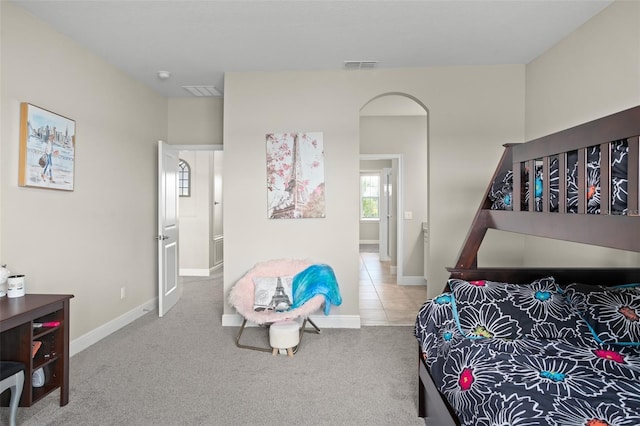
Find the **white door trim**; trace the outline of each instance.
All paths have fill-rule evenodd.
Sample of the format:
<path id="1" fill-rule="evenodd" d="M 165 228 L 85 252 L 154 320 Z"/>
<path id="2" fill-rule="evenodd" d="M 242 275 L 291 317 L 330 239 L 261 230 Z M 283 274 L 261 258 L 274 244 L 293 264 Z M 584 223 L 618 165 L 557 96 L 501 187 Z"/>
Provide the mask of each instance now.
<path id="1" fill-rule="evenodd" d="M 390 211 L 391 201 L 390 189 L 392 189 L 390 179 L 392 175 L 392 168 L 383 168 L 380 174 L 381 194 L 379 230 L 379 257 L 381 261 L 387 261 L 391 260 L 389 247 L 390 225 L 390 218 L 393 217 L 394 212 Z"/>

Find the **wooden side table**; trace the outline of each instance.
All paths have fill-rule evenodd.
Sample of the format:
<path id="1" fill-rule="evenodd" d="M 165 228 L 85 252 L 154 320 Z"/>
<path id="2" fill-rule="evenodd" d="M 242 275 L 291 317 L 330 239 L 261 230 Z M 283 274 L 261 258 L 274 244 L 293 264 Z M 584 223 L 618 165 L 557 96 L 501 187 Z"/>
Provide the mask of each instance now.
<path id="1" fill-rule="evenodd" d="M 14 298 L 0 297 L 0 361 L 18 361 L 26 365 L 24 387 L 19 406 L 28 407 L 55 390 L 60 388 L 60 407 L 68 404 L 69 380 L 69 335 L 70 300 L 74 295 L 26 294 L 25 296 Z M 36 388 L 32 384 L 33 372 L 40 369 L 44 372 L 44 384 Z"/>

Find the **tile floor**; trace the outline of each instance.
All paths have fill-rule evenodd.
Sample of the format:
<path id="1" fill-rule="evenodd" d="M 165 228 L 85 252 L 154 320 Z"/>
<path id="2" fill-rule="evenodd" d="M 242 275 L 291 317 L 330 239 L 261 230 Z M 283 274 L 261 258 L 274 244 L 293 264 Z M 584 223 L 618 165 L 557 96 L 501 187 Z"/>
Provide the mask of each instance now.
<path id="1" fill-rule="evenodd" d="M 404 286 L 396 284 L 396 276 L 390 272 L 390 262 L 380 261 L 377 252 L 360 250 L 360 270 L 359 274 L 360 296 L 360 314 L 362 326 L 409 325 L 414 325 L 417 312 L 426 299 L 426 286 Z"/>

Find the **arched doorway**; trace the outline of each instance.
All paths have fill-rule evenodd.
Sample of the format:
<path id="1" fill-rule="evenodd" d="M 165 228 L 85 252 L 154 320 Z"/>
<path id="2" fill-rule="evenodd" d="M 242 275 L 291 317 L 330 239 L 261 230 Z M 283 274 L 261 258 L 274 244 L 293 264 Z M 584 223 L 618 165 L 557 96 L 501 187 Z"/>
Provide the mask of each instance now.
<path id="1" fill-rule="evenodd" d="M 426 224 L 428 215 L 427 189 L 428 181 L 428 116 L 426 107 L 416 99 L 408 95 L 399 93 L 388 93 L 372 99 L 360 110 L 360 155 L 361 189 L 364 176 L 378 174 L 380 184 L 379 209 L 382 217 L 372 220 L 362 217 L 362 207 L 360 221 L 360 242 L 367 246 L 368 254 L 361 254 L 360 307 L 362 325 L 405 325 L 414 322 L 418 300 L 423 300 L 426 293 L 425 257 L 427 253 L 423 229 Z M 377 256 L 370 254 L 375 241 L 378 245 Z M 365 201 L 361 195 L 361 207 Z M 380 264 L 380 269 L 375 268 L 376 264 Z"/>

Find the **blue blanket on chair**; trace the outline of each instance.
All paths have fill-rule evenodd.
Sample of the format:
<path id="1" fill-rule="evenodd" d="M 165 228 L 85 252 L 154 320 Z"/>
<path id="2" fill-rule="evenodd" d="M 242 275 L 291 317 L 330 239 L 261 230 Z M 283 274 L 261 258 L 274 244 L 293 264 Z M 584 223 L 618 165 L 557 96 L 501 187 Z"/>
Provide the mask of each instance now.
<path id="1" fill-rule="evenodd" d="M 329 315 L 331 304 L 338 306 L 342 303 L 342 299 L 339 290 L 338 284 L 333 270 L 329 265 L 323 264 L 314 264 L 294 276 L 292 286 L 292 292 L 293 302 L 291 309 L 299 307 L 316 295 L 321 294 L 325 296 L 324 314 Z"/>

